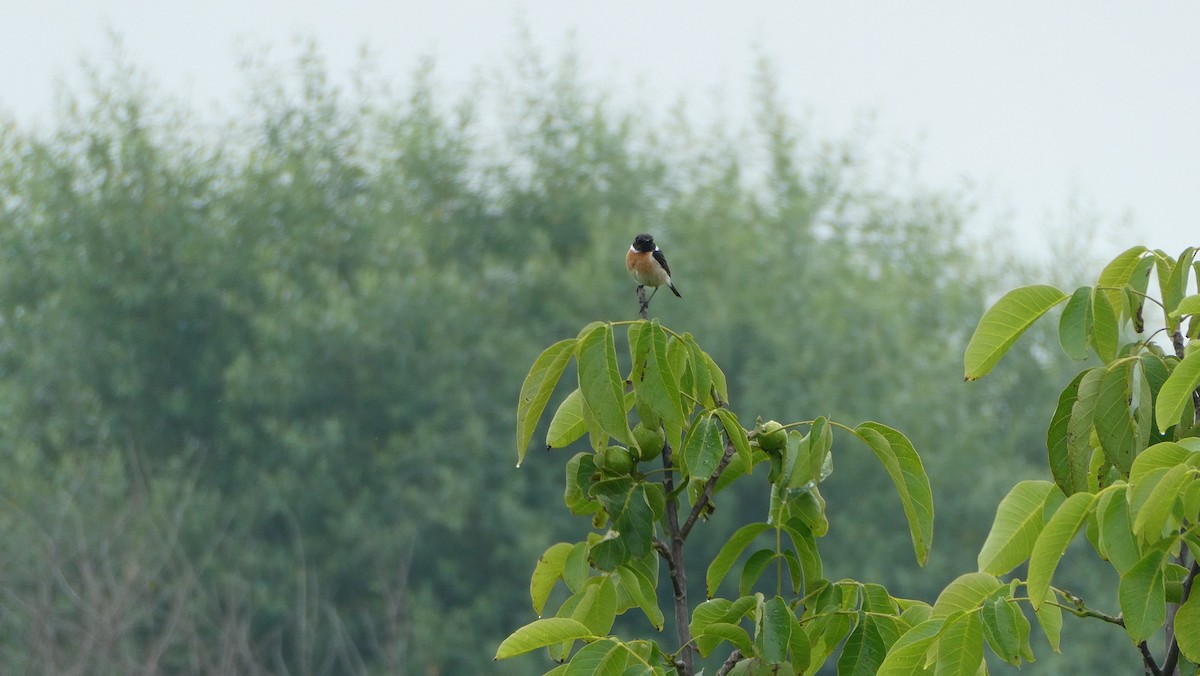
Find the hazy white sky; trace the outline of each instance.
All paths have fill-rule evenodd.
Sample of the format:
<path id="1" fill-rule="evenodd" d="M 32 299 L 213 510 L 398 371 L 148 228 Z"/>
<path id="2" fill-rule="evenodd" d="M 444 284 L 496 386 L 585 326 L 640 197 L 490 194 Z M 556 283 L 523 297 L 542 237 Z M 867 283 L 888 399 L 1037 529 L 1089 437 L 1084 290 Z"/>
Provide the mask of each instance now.
<path id="1" fill-rule="evenodd" d="M 873 112 L 877 148 L 919 159 L 923 178 L 933 186 L 975 185 L 986 209 L 979 225 L 991 226 L 1000 213 L 1028 251 L 1045 245 L 1046 229 L 1087 222 L 1068 213 L 1073 201 L 1105 225 L 1099 253 L 1109 255 L 1140 242 L 1174 253 L 1200 243 L 1200 2 L 823 2 L 602 0 L 426 1 L 212 0 L 41 0 L 7 4 L 0 27 L 0 109 L 32 124 L 51 112 L 55 80 L 77 76 L 80 59 L 109 55 L 108 28 L 120 35 L 130 59 L 164 89 L 204 107 L 211 101 L 229 101 L 243 84 L 235 66 L 246 45 L 272 45 L 277 56 L 291 55 L 295 36 L 313 36 L 336 74 L 348 72 L 364 44 L 374 53 L 381 70 L 403 83 L 423 55 L 435 57 L 438 81 L 466 87 L 475 75 L 513 53 L 517 23 L 523 23 L 546 55 L 560 54 L 571 32 L 588 77 L 671 103 L 681 96 L 700 108 L 718 101 L 743 101 L 755 60 L 763 54 L 775 64 L 785 101 L 827 135 L 844 135 Z M 747 112 L 733 105 L 726 113 Z"/>

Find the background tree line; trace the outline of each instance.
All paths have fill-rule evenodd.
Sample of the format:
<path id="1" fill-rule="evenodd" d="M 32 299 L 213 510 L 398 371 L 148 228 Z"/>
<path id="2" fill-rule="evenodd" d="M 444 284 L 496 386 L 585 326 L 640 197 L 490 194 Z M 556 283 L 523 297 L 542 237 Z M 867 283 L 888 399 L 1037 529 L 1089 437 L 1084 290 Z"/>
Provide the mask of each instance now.
<path id="1" fill-rule="evenodd" d="M 44 129 L 0 125 L 0 486 L 0 670 L 7 672 L 470 673 L 529 670 L 529 663 L 490 664 L 496 643 L 529 618 L 525 580 L 534 558 L 568 525 L 546 483 L 561 481 L 561 465 L 540 460 L 514 471 L 510 443 L 516 392 L 537 351 L 593 319 L 633 318 L 637 301 L 620 260 L 634 233 L 653 231 L 668 252 L 685 300 L 656 299 L 652 312 L 696 335 L 727 372 L 732 400 L 779 418 L 875 418 L 904 429 L 927 462 L 939 515 L 931 564 L 915 570 L 901 514 L 882 475 L 846 456 L 824 490 L 837 525 L 824 549 L 828 576 L 880 581 L 899 594 L 927 598 L 972 564 L 1003 491 L 1045 461 L 1044 429 L 1066 372 L 1046 331 L 1022 342 L 1003 373 L 970 388 L 961 387 L 961 348 L 1012 263 L 963 236 L 970 196 L 886 185 L 872 169 L 866 142 L 816 139 L 785 110 L 766 66 L 758 74 L 752 126 L 695 126 L 682 106 L 666 112 L 622 102 L 588 84 L 571 56 L 553 64 L 526 50 L 477 96 L 448 96 L 427 66 L 394 92 L 368 71 L 348 90 L 336 87 L 315 48 L 286 65 L 259 64 L 249 70 L 246 102 L 214 123 L 160 95 L 124 62 L 105 63 L 83 91 L 67 92 L 57 118 Z M 1102 645 L 1078 633 L 1059 672 L 1114 668 Z M 734 524 L 739 513 L 763 513 L 767 495 L 737 494 L 721 498 L 712 519 Z M 1081 568 L 1081 589 L 1114 584 Z M 894 509 L 889 522 L 863 518 L 882 503 Z"/>

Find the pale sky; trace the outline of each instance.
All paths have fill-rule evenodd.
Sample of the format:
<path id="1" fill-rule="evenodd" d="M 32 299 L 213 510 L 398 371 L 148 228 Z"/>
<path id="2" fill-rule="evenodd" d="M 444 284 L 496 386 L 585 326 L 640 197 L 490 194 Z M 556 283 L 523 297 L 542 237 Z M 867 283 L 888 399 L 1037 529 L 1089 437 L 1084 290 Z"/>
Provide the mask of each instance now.
<path id="1" fill-rule="evenodd" d="M 109 29 L 121 36 L 128 58 L 162 88 L 202 109 L 230 102 L 245 92 L 236 62 L 253 47 L 270 45 L 277 61 L 293 56 L 296 37 L 314 37 L 335 76 L 350 72 L 364 44 L 374 55 L 379 70 L 397 83 L 405 82 L 422 56 L 434 57 L 437 81 L 465 90 L 476 76 L 514 53 L 518 24 L 524 24 L 547 58 L 555 58 L 572 37 L 588 79 L 667 107 L 683 96 L 701 118 L 730 101 L 722 114 L 747 115 L 748 85 L 760 54 L 774 64 L 785 102 L 823 136 L 837 138 L 862 128 L 864 118 L 873 120 L 873 145 L 882 155 L 916 158 L 924 184 L 934 187 L 972 186 L 984 209 L 974 225 L 980 236 L 1000 222 L 1027 253 L 1044 248 L 1049 230 L 1098 223 L 1097 255 L 1110 256 L 1138 242 L 1176 254 L 1186 245 L 1200 245 L 1200 2 L 857 2 L 561 0 L 430 2 L 411 1 L 231 0 L 42 0 L 7 3 L 0 26 L 0 109 L 24 124 L 43 124 L 52 111 L 55 81 L 78 81 L 78 62 L 110 55 Z"/>

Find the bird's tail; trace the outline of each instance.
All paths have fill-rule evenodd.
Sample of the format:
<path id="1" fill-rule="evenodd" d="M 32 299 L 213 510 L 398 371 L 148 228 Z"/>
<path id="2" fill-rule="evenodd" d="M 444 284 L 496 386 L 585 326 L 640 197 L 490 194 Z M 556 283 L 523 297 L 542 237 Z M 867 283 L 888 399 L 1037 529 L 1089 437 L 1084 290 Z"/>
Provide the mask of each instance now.
<path id="1" fill-rule="evenodd" d="M 669 283 L 669 287 L 670 289 L 677 297 L 682 298 L 682 296 L 673 283 Z"/>

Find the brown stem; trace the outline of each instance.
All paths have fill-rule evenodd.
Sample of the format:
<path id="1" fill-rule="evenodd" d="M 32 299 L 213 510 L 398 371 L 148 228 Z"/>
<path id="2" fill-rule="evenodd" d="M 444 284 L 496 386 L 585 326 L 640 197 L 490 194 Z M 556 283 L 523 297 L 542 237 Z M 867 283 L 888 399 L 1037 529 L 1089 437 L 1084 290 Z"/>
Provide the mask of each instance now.
<path id="1" fill-rule="evenodd" d="M 690 531 L 699 517 L 709 505 L 714 488 L 721 475 L 731 460 L 735 451 L 732 441 L 727 441 L 723 456 L 714 472 L 707 481 L 701 495 L 695 504 L 681 530 L 681 537 L 686 540 Z"/>
<path id="2" fill-rule="evenodd" d="M 724 676 L 730 672 L 737 664 L 741 660 L 743 656 L 739 649 L 735 649 L 716 673 L 716 676 Z"/>
<path id="3" fill-rule="evenodd" d="M 644 320 L 648 320 L 648 301 L 645 294 L 644 286 L 639 285 L 637 288 L 637 292 L 640 308 L 639 310 L 640 318 Z"/>
<path id="4" fill-rule="evenodd" d="M 683 546 L 684 536 L 679 526 L 677 497 L 669 497 L 666 503 L 667 528 L 669 532 L 668 555 L 663 557 L 667 560 L 674 593 L 674 611 L 680 648 L 679 659 L 676 666 L 680 676 L 690 676 L 694 673 L 693 650 L 690 632 L 686 577 Z M 669 443 L 665 443 L 662 451 L 663 465 L 665 470 L 664 485 L 665 492 L 669 496 L 674 492 L 672 450 Z"/>
<path id="5" fill-rule="evenodd" d="M 1142 655 L 1145 668 L 1145 673 L 1155 676 L 1162 676 L 1163 672 L 1156 663 L 1147 645 L 1146 641 L 1142 641 L 1137 645 Z"/>

